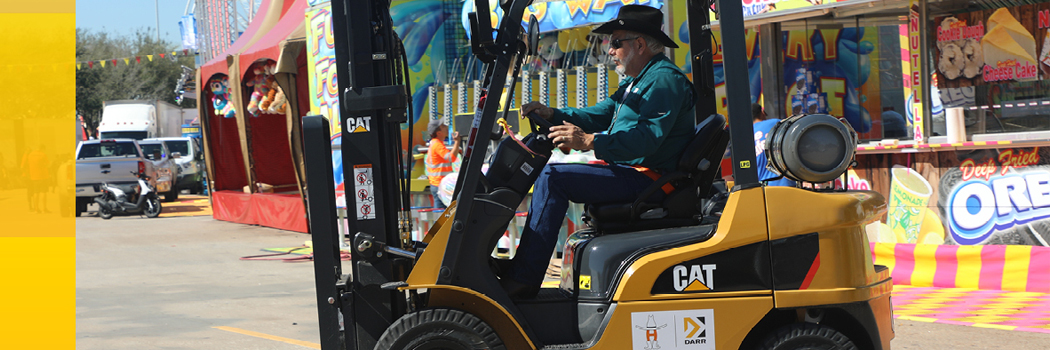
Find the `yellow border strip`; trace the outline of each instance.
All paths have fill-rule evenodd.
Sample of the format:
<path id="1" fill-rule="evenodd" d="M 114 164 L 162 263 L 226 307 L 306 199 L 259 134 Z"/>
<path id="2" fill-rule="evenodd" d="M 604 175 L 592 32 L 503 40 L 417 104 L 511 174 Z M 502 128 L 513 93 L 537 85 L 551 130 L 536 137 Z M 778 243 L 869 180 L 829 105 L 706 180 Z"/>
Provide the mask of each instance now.
<path id="1" fill-rule="evenodd" d="M 321 349 L 320 344 L 276 336 L 242 329 L 231 327 L 222 326 L 212 327 L 212 328 L 226 331 L 250 336 L 292 344 L 306 347 L 314 349 Z"/>

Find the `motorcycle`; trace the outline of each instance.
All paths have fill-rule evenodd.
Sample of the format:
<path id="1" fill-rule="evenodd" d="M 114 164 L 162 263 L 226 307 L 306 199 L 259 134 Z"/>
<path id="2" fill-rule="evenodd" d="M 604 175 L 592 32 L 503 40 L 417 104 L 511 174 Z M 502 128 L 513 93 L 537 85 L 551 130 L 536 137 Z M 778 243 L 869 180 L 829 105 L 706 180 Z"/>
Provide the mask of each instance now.
<path id="1" fill-rule="evenodd" d="M 116 186 L 104 182 L 101 186 L 101 194 L 93 199 L 99 206 L 99 216 L 103 219 L 109 220 L 116 213 L 141 213 L 150 218 L 157 218 L 161 212 L 161 203 L 154 189 L 148 184 L 149 177 L 142 173 L 136 173 L 138 180 L 135 190 L 138 194 L 137 198 L 134 202 L 130 202 L 126 193 Z"/>

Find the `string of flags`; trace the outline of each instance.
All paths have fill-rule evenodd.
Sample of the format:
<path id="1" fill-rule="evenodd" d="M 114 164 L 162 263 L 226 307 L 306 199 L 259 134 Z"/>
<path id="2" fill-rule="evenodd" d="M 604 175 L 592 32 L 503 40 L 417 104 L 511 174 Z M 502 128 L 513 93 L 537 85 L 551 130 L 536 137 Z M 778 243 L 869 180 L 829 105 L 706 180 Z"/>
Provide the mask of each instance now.
<path id="1" fill-rule="evenodd" d="M 168 58 L 173 60 L 180 56 L 190 56 L 191 54 L 189 49 L 184 49 L 180 51 L 173 51 L 169 53 L 161 53 L 142 56 L 127 57 L 104 60 L 80 61 L 76 62 L 76 70 L 89 69 L 97 67 L 103 68 L 110 67 L 114 67 L 118 65 L 121 60 L 128 66 L 133 62 L 137 64 L 142 63 L 144 57 L 148 62 L 152 62 L 156 58 Z"/>

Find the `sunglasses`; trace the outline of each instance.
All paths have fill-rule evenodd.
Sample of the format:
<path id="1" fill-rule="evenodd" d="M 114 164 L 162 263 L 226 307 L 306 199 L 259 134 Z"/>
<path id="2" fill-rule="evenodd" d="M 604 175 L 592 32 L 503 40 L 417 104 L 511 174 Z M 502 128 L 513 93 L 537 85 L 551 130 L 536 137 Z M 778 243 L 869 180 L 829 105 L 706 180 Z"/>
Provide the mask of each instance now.
<path id="1" fill-rule="evenodd" d="M 622 42 L 632 40 L 639 38 L 640 37 L 629 37 L 631 38 L 627 38 L 615 39 L 610 41 L 610 46 L 614 49 L 618 49 L 622 48 Z"/>

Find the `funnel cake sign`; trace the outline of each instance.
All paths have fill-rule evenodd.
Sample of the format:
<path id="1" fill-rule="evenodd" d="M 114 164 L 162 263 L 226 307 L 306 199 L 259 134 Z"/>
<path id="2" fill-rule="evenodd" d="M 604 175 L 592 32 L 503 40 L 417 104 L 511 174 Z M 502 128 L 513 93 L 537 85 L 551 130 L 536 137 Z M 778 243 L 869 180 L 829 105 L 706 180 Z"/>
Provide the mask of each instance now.
<path id="1" fill-rule="evenodd" d="M 1044 78 L 1050 73 L 1050 39 L 1046 32 L 1050 27 L 1050 3 L 1036 4 L 979 11 L 935 18 L 933 30 L 936 39 L 935 54 L 935 68 L 938 78 L 938 86 L 950 88 L 1017 81 L 1028 81 Z"/>

